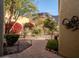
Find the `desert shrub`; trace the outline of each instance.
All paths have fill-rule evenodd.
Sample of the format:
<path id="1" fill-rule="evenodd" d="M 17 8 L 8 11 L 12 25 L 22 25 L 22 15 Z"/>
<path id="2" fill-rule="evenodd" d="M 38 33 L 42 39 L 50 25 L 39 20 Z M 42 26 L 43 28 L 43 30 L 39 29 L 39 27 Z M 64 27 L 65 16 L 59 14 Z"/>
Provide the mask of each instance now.
<path id="1" fill-rule="evenodd" d="M 52 40 L 48 40 L 46 47 L 47 49 L 52 50 L 53 48 L 54 51 L 58 51 L 58 40 L 52 39 L 54 40 L 50 39 Z"/>

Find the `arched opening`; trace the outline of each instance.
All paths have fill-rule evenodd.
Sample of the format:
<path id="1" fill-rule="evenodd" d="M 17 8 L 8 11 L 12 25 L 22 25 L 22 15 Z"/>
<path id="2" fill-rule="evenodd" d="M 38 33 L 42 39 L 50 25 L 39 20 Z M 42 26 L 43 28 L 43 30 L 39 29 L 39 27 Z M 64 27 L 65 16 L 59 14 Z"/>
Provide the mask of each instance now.
<path id="1" fill-rule="evenodd" d="M 24 12 L 21 13 L 22 10 L 20 10 L 21 15 L 24 17 L 19 17 L 20 18 L 19 21 L 16 21 L 19 22 L 19 23 L 23 24 L 26 27 L 25 29 L 23 29 L 23 32 L 21 32 L 21 34 L 26 35 L 23 38 L 27 39 L 26 38 L 28 38 L 27 36 L 31 35 L 31 36 L 36 36 L 35 39 L 38 39 L 39 40 L 39 37 L 40 39 L 44 39 L 45 40 L 45 39 L 54 39 L 54 37 L 53 36 L 55 36 L 53 35 L 54 33 L 53 33 L 55 31 L 55 33 L 57 32 L 58 33 L 59 31 L 58 17 L 59 15 L 58 15 L 58 0 L 47 0 L 47 1 L 46 0 L 43 0 L 43 1 L 42 0 L 35 0 L 35 2 L 32 2 L 36 4 L 37 7 L 38 7 L 38 10 L 35 12 L 35 14 L 33 13 L 34 11 L 33 11 L 34 9 L 32 10 L 33 12 L 31 12 L 32 14 L 29 14 L 29 12 L 27 12 L 28 14 L 22 14 L 25 13 L 27 10 L 24 10 Z M 10 23 L 12 24 L 11 21 L 14 21 L 13 25 L 11 26 L 12 28 L 10 28 L 10 31 L 7 31 L 9 34 L 18 34 L 18 33 L 16 33 L 17 31 L 19 32 L 18 30 L 20 30 L 22 27 L 21 27 L 17 30 L 17 29 L 14 29 L 14 28 L 18 28 L 20 25 L 14 26 L 16 23 L 15 23 L 16 20 L 14 20 L 14 19 L 17 19 L 18 15 L 17 15 L 18 14 L 18 12 L 15 12 L 15 11 L 17 8 L 14 10 L 15 9 L 11 10 L 12 8 L 15 8 L 13 6 L 15 6 L 15 4 L 18 0 L 16 2 L 12 0 L 11 3 L 13 3 L 13 6 L 12 5 L 10 7 L 12 7 L 12 8 L 10 8 L 10 11 L 14 11 L 12 12 L 13 13 L 13 15 L 7 15 L 10 16 L 9 21 L 10 23 L 8 23 L 8 21 L 5 21 L 5 24 L 7 22 L 8 24 L 10 25 Z M 26 24 L 24 24 L 26 22 L 21 20 L 22 18 L 23 20 L 27 19 L 26 21 L 28 22 Z M 46 22 L 48 21 L 49 23 L 45 23 L 45 24 L 43 23 L 45 20 L 48 20 Z M 35 7 L 31 5 L 30 7 Z M 27 18 L 25 18 L 24 16 L 26 16 Z M 31 33 L 27 33 L 27 31 Z M 29 9 L 29 11 L 32 11 Z M 26 30 L 26 33 L 25 33 L 25 30 Z M 30 19 L 28 20 L 28 18 Z M 56 28 L 54 28 L 55 26 Z M 31 34 L 33 32 L 33 34 Z M 44 37 L 44 35 L 46 36 Z M 4 18 L 7 19 L 7 18 Z M 23 22 L 23 23 L 20 23 Z M 13 29 L 13 32 L 12 32 Z M 52 2 L 54 2 L 52 3 Z M 19 3 L 19 4 L 21 4 Z M 4 7 L 6 7 L 4 6 Z M 18 7 L 18 8 L 20 8 Z M 29 15 L 31 15 L 29 16 Z M 32 17 L 32 16 L 34 16 Z M 13 17 L 11 18 L 11 17 Z M 11 20 L 11 19 L 13 19 Z M 37 19 L 39 19 L 37 20 Z M 29 21 L 29 20 L 31 20 Z M 51 23 L 51 22 L 53 22 Z M 45 25 L 43 26 L 43 25 Z M 54 25 L 52 26 L 52 25 Z M 26 28 L 28 28 L 26 29 Z M 32 30 L 34 30 L 32 31 Z M 7 0 L 6 0 L 7 1 Z M 27 3 L 28 4 L 28 3 Z M 29 4 L 30 4 L 30 3 Z M 24 5 L 25 6 L 25 5 Z M 17 7 L 17 6 L 16 6 Z M 14 13 L 13 13 L 14 12 Z M 10 13 L 11 14 L 11 13 Z M 15 13 L 15 14 L 14 14 Z M 17 14 L 16 13 L 17 13 Z M 16 14 L 16 15 L 15 14 Z M 16 17 L 17 16 L 17 17 Z M 15 18 L 14 17 L 15 17 Z M 30 18 L 29 17 L 30 17 Z M 34 27 L 35 26 L 35 27 Z M 44 27 L 45 26 L 45 27 Z M 2 31 L 3 32 L 3 31 Z M 11 32 L 10 31 L 11 31 Z M 9 33 L 10 32 L 10 33 Z M 1 34 L 2 35 L 2 34 Z M 38 36 L 37 35 L 38 35 Z M 50 35 L 51 35 L 51 36 Z M 9 48 L 8 49 L 9 49 Z"/>

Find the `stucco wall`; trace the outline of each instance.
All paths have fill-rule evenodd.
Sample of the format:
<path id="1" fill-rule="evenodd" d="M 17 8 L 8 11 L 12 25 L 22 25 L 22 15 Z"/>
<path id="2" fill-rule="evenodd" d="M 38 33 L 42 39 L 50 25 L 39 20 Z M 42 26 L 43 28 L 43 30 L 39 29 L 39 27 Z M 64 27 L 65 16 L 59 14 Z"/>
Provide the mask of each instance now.
<path id="1" fill-rule="evenodd" d="M 79 30 L 75 31 L 74 32 L 69 29 L 66 29 L 62 24 L 62 20 L 65 18 L 71 18 L 73 16 L 78 16 L 79 18 L 79 0 L 59 0 L 59 9 L 60 23 L 60 33 L 59 46 L 59 53 L 64 56 L 67 57 L 79 57 Z"/>

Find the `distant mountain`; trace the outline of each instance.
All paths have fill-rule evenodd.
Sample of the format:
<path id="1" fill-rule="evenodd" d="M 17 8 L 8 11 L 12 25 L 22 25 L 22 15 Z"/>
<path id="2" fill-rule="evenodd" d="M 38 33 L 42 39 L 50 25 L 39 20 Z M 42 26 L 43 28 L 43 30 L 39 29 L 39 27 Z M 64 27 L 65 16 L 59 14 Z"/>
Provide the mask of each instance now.
<path id="1" fill-rule="evenodd" d="M 58 16 L 54 16 L 46 12 L 41 12 L 43 13 L 37 13 L 37 15 L 39 15 L 41 17 L 50 17 L 55 18 L 55 19 L 57 22 L 58 24 Z M 35 15 L 34 13 L 33 15 Z"/>
<path id="2" fill-rule="evenodd" d="M 58 16 L 54 16 L 46 12 L 44 13 L 38 13 L 39 15 L 44 16 L 49 16 L 55 18 L 55 19 L 58 23 L 59 19 L 58 21 Z"/>
<path id="3" fill-rule="evenodd" d="M 53 16 L 52 15 L 53 19 L 54 17 L 58 24 L 59 21 L 58 16 Z"/>

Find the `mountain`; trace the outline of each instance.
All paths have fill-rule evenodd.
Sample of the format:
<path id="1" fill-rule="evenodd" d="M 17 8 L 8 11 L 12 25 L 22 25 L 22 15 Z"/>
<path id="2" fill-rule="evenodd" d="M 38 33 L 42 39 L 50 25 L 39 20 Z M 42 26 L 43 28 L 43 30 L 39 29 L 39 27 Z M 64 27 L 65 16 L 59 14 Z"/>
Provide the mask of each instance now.
<path id="1" fill-rule="evenodd" d="M 59 21 L 58 16 L 53 16 L 52 15 L 53 19 L 54 17 L 58 24 Z"/>
<path id="2" fill-rule="evenodd" d="M 32 15 L 38 15 L 39 17 L 44 18 L 51 17 L 53 20 L 53 17 L 58 24 L 58 16 L 54 16 L 46 12 L 41 12 L 43 13 L 37 13 Z"/>
<path id="3" fill-rule="evenodd" d="M 55 19 L 57 22 L 58 24 L 59 19 L 58 21 L 58 16 L 54 16 L 46 12 L 44 13 L 37 13 L 40 15 L 44 17 L 50 16 L 49 17 L 55 18 Z"/>

